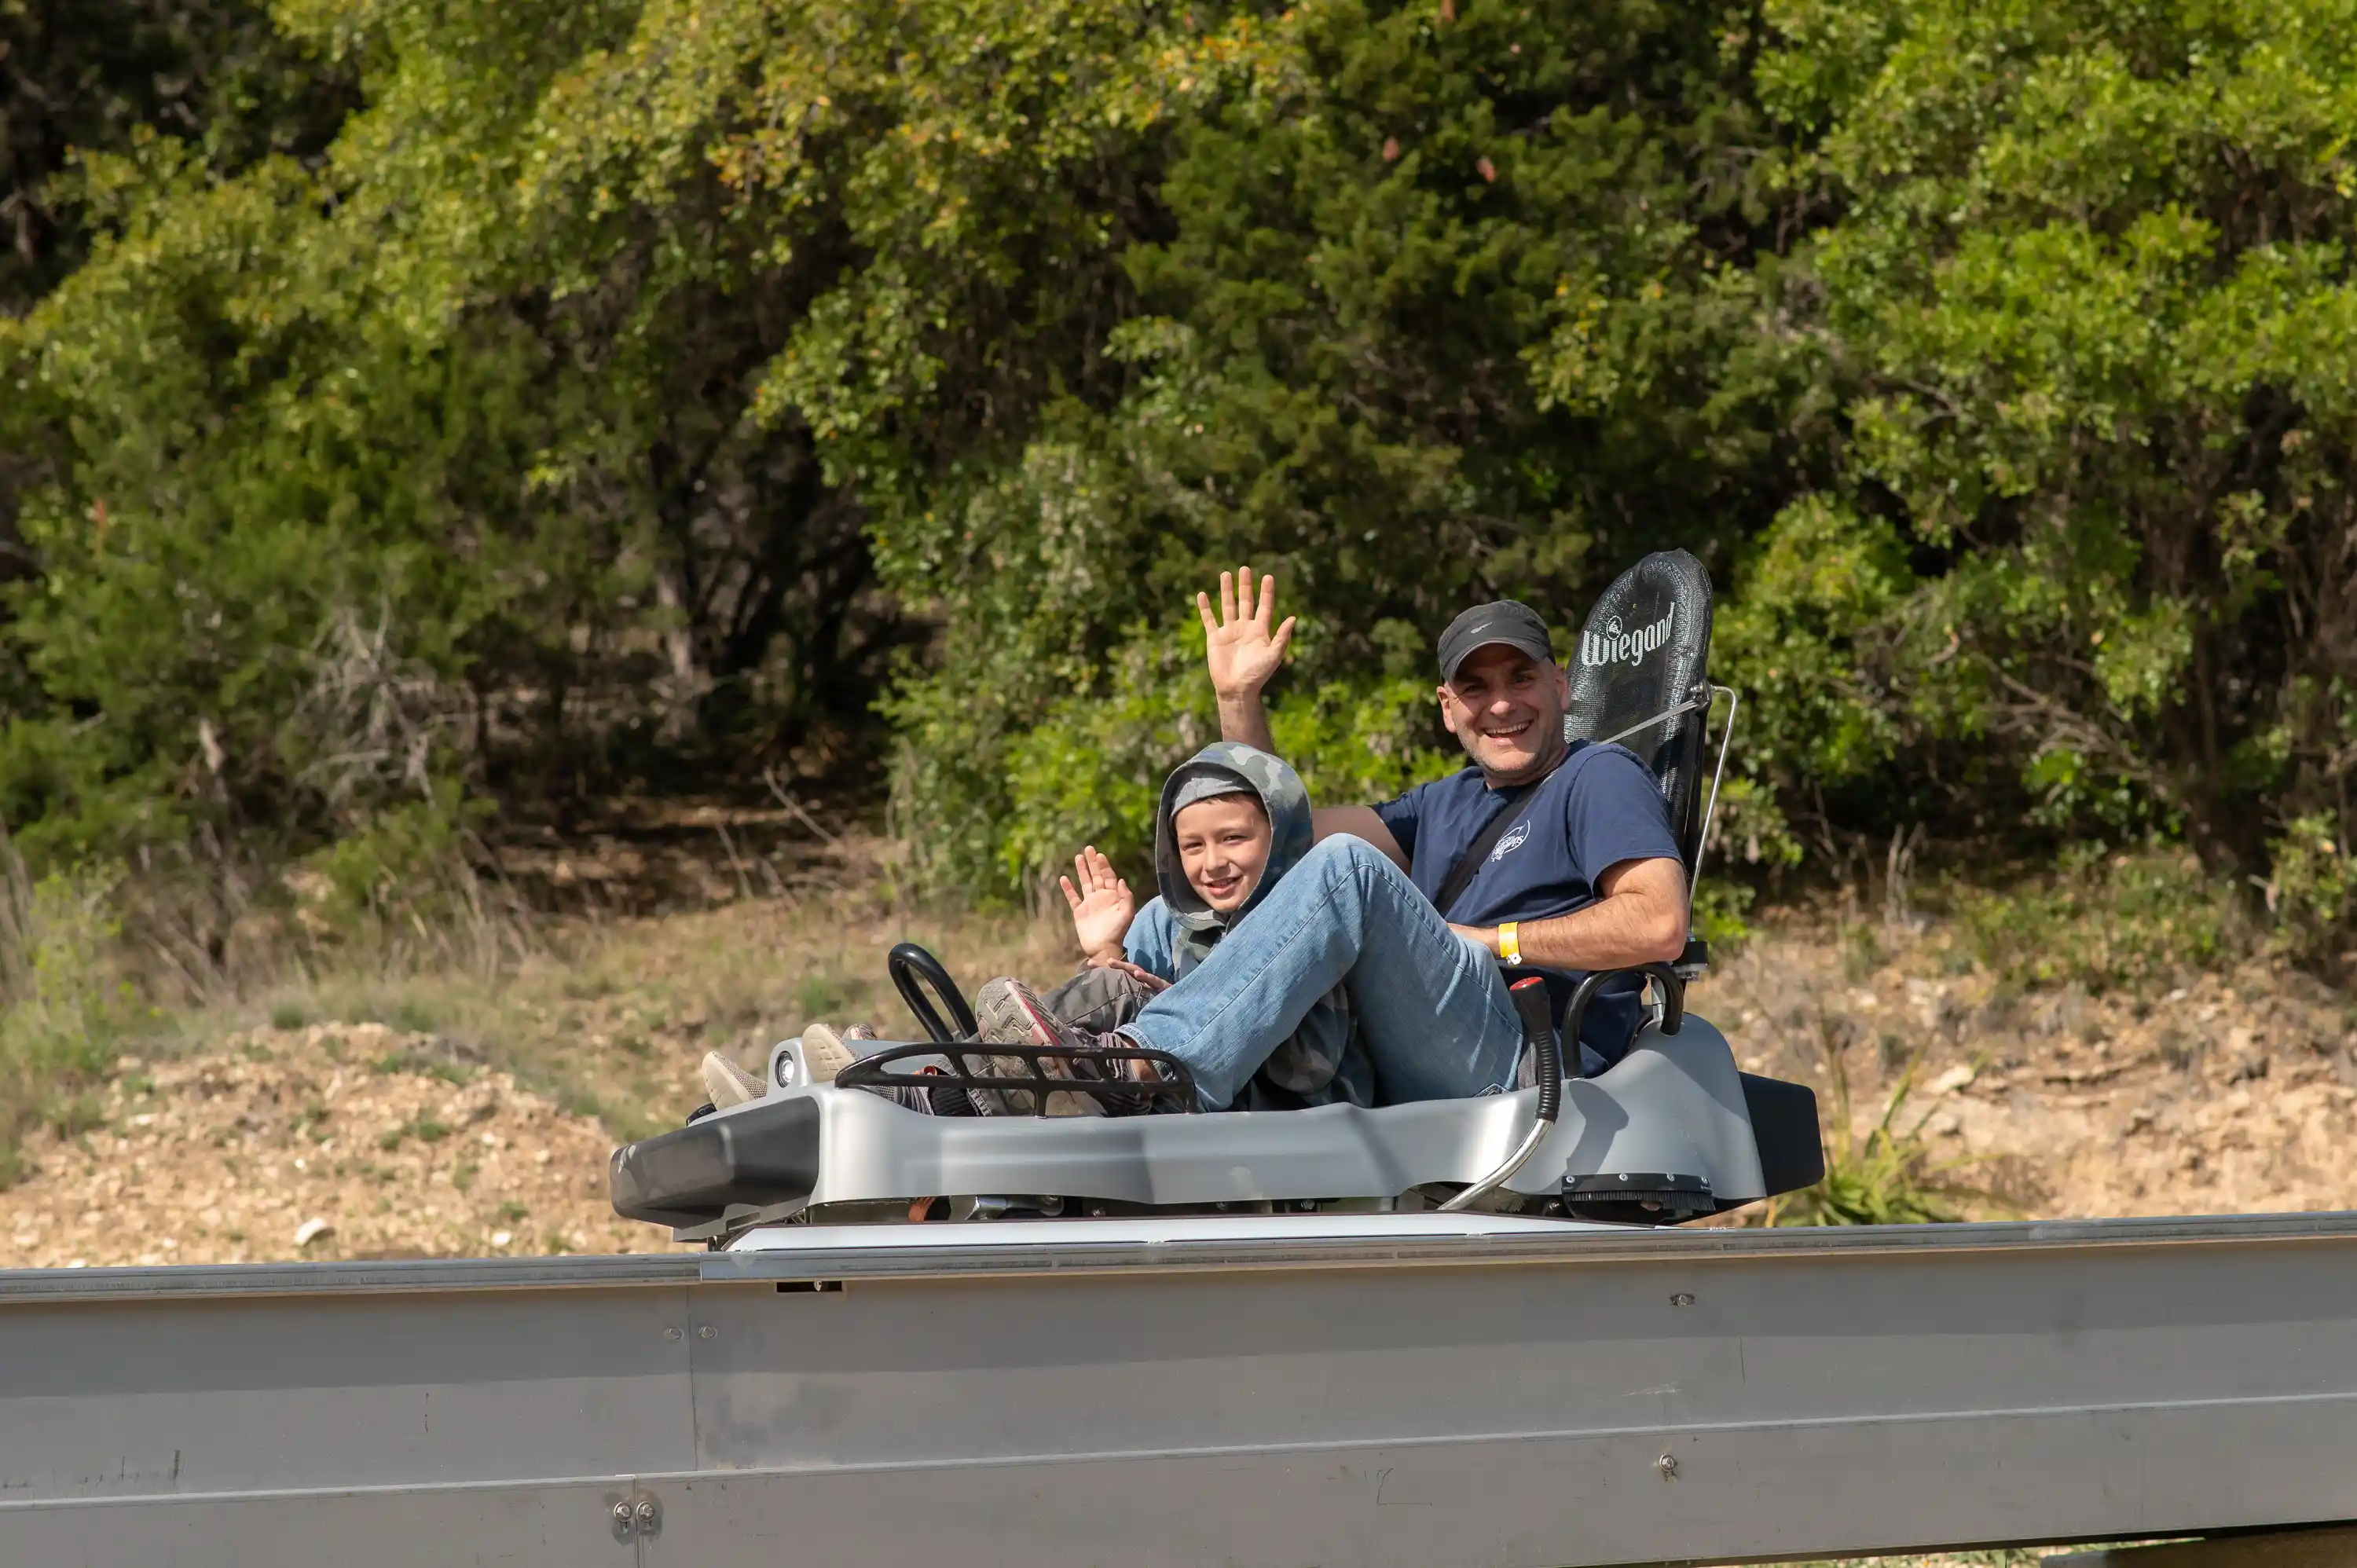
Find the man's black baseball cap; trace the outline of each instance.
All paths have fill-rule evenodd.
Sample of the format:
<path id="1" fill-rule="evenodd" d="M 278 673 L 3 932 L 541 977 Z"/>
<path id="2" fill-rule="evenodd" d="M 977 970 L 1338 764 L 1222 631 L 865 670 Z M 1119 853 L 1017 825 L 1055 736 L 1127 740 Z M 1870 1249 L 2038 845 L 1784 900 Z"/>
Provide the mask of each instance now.
<path id="1" fill-rule="evenodd" d="M 1491 645 L 1510 646 L 1541 662 L 1551 662 L 1554 657 L 1546 626 L 1537 613 L 1518 601 L 1500 600 L 1470 607 L 1454 619 L 1441 636 L 1437 647 L 1440 675 L 1444 682 L 1451 681 L 1465 660 L 1480 648 Z"/>

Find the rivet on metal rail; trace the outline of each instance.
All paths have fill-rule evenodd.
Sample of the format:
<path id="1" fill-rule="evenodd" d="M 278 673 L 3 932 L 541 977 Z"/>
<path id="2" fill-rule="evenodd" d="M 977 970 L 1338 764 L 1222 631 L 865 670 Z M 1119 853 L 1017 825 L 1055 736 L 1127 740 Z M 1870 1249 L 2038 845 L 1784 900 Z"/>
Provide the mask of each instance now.
<path id="1" fill-rule="evenodd" d="M 1675 1456 L 1665 1453 L 1659 1457 L 1654 1466 L 1660 1474 L 1664 1481 L 1674 1481 L 1678 1473 L 1678 1464 Z"/>
<path id="2" fill-rule="evenodd" d="M 664 1330 L 664 1337 L 667 1341 L 678 1342 L 683 1337 L 683 1331 L 679 1326 L 667 1326 Z"/>
<path id="3" fill-rule="evenodd" d="M 716 1328 L 710 1325 L 699 1326 L 697 1332 L 700 1339 L 709 1340 L 716 1337 Z"/>
<path id="4" fill-rule="evenodd" d="M 661 1535 L 662 1513 L 659 1500 L 651 1495 L 640 1492 L 632 1498 L 616 1500 L 609 1509 L 615 1540 L 621 1541 L 651 1539 Z"/>
<path id="5" fill-rule="evenodd" d="M 1693 1305 L 1696 1298 L 1690 1293 L 1680 1292 L 1671 1295 L 1670 1304 L 1674 1307 L 1684 1307 Z"/>

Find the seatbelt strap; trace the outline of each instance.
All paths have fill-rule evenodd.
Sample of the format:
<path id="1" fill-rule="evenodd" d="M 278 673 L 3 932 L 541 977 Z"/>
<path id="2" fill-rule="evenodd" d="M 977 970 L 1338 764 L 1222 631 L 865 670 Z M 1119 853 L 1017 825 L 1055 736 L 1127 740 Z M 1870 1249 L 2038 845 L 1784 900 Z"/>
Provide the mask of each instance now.
<path id="1" fill-rule="evenodd" d="M 1518 811 L 1521 804 L 1544 781 L 1544 778 L 1500 793 L 1501 806 L 1455 862 L 1433 903 L 1447 919 L 1485 860 Z"/>

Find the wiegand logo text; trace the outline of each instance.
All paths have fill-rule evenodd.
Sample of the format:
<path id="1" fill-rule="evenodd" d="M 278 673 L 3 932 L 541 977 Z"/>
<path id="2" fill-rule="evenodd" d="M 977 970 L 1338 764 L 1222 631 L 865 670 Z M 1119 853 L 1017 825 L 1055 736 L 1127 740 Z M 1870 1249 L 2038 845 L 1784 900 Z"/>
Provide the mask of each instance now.
<path id="1" fill-rule="evenodd" d="M 1655 622 L 1632 631 L 1624 631 L 1619 617 L 1608 618 L 1601 632 L 1583 631 L 1579 656 L 1584 666 L 1600 667 L 1624 661 L 1635 666 L 1649 653 L 1668 642 L 1675 613 L 1674 605 Z"/>

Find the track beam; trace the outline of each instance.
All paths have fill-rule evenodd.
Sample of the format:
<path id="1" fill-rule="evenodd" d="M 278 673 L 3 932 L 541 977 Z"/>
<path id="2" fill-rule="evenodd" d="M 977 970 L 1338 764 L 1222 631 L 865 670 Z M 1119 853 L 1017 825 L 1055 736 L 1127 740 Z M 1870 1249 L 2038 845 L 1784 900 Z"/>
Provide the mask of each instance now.
<path id="1" fill-rule="evenodd" d="M 1798 1233 L 1521 1233 L 1385 1241 L 1378 1236 L 1091 1241 L 1085 1224 L 976 1227 L 942 1241 L 697 1257 L 0 1274 L 0 1560 L 46 1564 L 734 1563 L 738 1552 L 837 1568 L 922 1563 L 1509 1568 L 1829 1555 L 2019 1541 L 2115 1540 L 2357 1519 L 2357 1217 Z"/>

